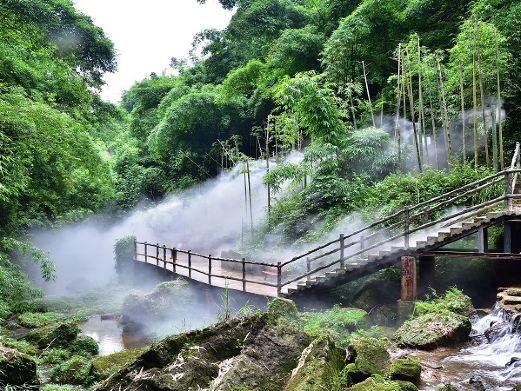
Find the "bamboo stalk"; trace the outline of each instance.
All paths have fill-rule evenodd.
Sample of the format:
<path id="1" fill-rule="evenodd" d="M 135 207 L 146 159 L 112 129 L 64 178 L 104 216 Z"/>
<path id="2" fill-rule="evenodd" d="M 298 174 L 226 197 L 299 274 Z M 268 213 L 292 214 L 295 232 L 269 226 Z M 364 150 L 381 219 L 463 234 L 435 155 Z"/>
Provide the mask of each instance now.
<path id="1" fill-rule="evenodd" d="M 423 81 L 422 60 L 420 41 L 418 36 L 417 40 L 418 60 L 418 83 L 419 103 L 418 101 L 419 107 L 419 111 L 421 131 L 421 142 L 422 148 L 425 150 L 426 160 L 428 164 L 430 160 L 429 153 L 426 136 L 425 115 L 424 109 L 423 94 L 422 79 Z"/>
<path id="2" fill-rule="evenodd" d="M 452 155 L 452 147 L 450 130 L 449 123 L 447 106 L 445 94 L 445 90 L 442 73 L 440 60 L 437 58 L 437 65 L 439 84 L 440 95 L 442 100 L 442 110 L 445 133 L 445 137 L 447 154 L 447 161 L 450 171 L 450 158 Z"/>
<path id="3" fill-rule="evenodd" d="M 504 154 L 503 137 L 502 114 L 501 94 L 500 71 L 499 54 L 500 56 L 499 49 L 499 39 L 497 35 L 497 31 L 495 31 L 496 47 L 496 58 L 497 80 L 497 102 L 498 122 L 499 144 L 499 157 L 501 170 L 505 169 L 504 168 Z"/>
<path id="4" fill-rule="evenodd" d="M 253 219 L 252 202 L 252 198 L 251 179 L 249 163 L 248 159 L 246 159 L 247 178 L 248 186 L 249 206 L 250 227 L 252 236 L 253 238 Z"/>
<path id="5" fill-rule="evenodd" d="M 366 62 L 362 61 L 363 71 L 364 78 L 366 89 L 368 99 L 369 107 L 372 119 L 373 127 L 376 127 L 375 119 L 373 109 L 371 97 L 370 93 L 369 88 L 365 63 Z"/>
<path id="6" fill-rule="evenodd" d="M 478 30 L 477 39 L 477 47 L 478 75 L 480 94 L 482 113 L 484 140 L 485 155 L 486 165 L 488 166 L 490 165 L 489 146 L 489 139 L 487 123 L 486 118 L 485 103 L 485 99 L 483 81 L 481 63 L 481 49 L 480 45 L 481 35 L 481 30 L 479 20 L 477 26 Z"/>
<path id="7" fill-rule="evenodd" d="M 476 68 L 475 53 L 473 56 L 473 127 L 474 149 L 474 154 L 475 168 L 478 168 L 479 163 L 478 150 L 479 146 L 478 139 L 477 113 L 477 91 L 476 72 Z"/>
<path id="8" fill-rule="evenodd" d="M 269 157 L 270 159 L 269 140 L 269 128 L 271 116 L 268 116 L 268 121 L 266 129 L 266 143 L 265 147 L 266 157 L 266 174 L 269 174 L 270 170 Z M 271 208 L 271 189 L 269 183 L 267 186 L 267 203 L 268 221 L 268 225 L 269 223 L 269 219 Z"/>
<path id="9" fill-rule="evenodd" d="M 431 123 L 433 134 L 435 154 L 435 160 L 436 168 L 438 169 L 440 168 L 439 161 L 438 151 L 437 134 L 436 124 L 433 105 L 432 102 L 432 96 L 429 101 L 430 103 Z"/>
<path id="10" fill-rule="evenodd" d="M 400 114 L 401 94 L 401 42 L 398 47 L 398 57 L 397 90 L 397 103 L 396 107 L 395 130 L 395 135 L 394 133 L 395 142 L 398 148 L 398 162 L 402 161 L 401 160 L 401 133 L 399 125 Z"/>
<path id="11" fill-rule="evenodd" d="M 465 110 L 464 89 L 464 85 L 462 68 L 461 61 L 459 63 L 459 74 L 460 88 L 461 110 L 462 132 L 462 150 L 463 162 L 467 161 L 466 160 L 466 121 Z"/>
<path id="12" fill-rule="evenodd" d="M 416 125 L 416 116 L 414 104 L 414 100 L 412 88 L 412 75 L 408 75 L 407 80 L 407 84 L 409 99 L 410 110 L 411 118 L 413 129 L 413 133 L 417 160 L 419 171 L 422 172 L 422 163 L 421 158 L 420 147 L 418 137 L 418 133 Z M 408 55 L 407 48 L 406 50 L 406 55 Z"/>

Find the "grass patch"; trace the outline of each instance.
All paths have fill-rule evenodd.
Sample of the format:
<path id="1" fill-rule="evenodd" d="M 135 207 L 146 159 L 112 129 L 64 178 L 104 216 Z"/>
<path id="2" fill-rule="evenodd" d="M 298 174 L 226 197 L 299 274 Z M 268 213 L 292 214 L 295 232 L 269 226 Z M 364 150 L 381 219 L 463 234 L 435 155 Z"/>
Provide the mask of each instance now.
<path id="1" fill-rule="evenodd" d="M 125 365 L 132 361 L 146 351 L 148 347 L 137 349 L 128 349 L 108 355 L 96 357 L 92 359 L 92 369 L 95 377 L 101 380 L 105 379 L 115 373 Z"/>
<path id="2" fill-rule="evenodd" d="M 7 347 L 18 350 L 19 352 L 24 353 L 29 355 L 33 355 L 37 354 L 37 348 L 32 344 L 25 340 L 19 340 L 11 338 L 4 336 L 0 336 L 0 344 Z"/>
<path id="3" fill-rule="evenodd" d="M 299 314 L 298 318 L 293 322 L 295 327 L 313 336 L 318 336 L 329 335 L 335 342 L 339 346 L 343 347 L 347 346 L 349 339 L 351 333 L 366 324 L 367 314 L 364 310 L 353 308 L 344 308 L 335 306 L 325 311 L 317 312 L 307 312 Z"/>
<path id="4" fill-rule="evenodd" d="M 470 297 L 467 296 L 461 291 L 456 288 L 450 288 L 443 296 L 439 296 L 434 290 L 426 301 L 417 301 L 415 304 L 415 308 L 414 315 L 417 316 L 423 315 L 429 313 L 441 313 L 447 311 L 463 315 L 469 315 L 473 308 Z"/>
<path id="5" fill-rule="evenodd" d="M 36 328 L 46 326 L 56 322 L 63 319 L 63 315 L 55 312 L 25 312 L 17 316 L 19 324 L 24 327 L 31 328 Z"/>

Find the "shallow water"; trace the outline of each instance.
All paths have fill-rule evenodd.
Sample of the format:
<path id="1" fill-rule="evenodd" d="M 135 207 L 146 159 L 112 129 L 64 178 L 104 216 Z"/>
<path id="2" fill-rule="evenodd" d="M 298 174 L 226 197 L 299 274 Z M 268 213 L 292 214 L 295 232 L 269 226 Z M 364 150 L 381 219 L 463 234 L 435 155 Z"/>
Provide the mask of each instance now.
<path id="1" fill-rule="evenodd" d="M 475 390 L 475 384 L 470 383 L 471 378 L 481 381 L 487 390 L 510 391 L 514 385 L 521 382 L 521 360 L 510 365 L 507 365 L 512 358 L 521 357 L 521 334 L 515 331 L 517 324 L 516 320 L 508 320 L 506 314 L 496 307 L 490 314 L 473 321 L 473 342 L 469 343 L 460 349 L 439 349 L 434 352 L 416 352 L 412 354 L 419 358 L 423 363 L 422 385 L 419 390 L 427 391 L 436 390 L 439 386 L 450 383 L 462 390 Z M 487 339 L 483 333 L 493 324 L 497 325 L 496 332 Z"/>
<path id="2" fill-rule="evenodd" d="M 91 317 L 84 323 L 80 327 L 82 334 L 92 337 L 99 345 L 99 354 L 102 356 L 107 355 L 130 348 L 137 348 L 145 346 L 151 340 L 144 335 L 136 333 L 135 334 L 124 332 L 123 328 L 117 318 L 104 319 L 99 315 Z"/>

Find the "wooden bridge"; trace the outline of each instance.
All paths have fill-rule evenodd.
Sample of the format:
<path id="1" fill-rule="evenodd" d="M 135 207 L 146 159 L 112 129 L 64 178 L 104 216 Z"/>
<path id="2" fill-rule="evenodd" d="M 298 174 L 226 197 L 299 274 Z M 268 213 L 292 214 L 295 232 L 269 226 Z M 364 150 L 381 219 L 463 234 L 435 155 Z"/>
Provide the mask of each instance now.
<path id="1" fill-rule="evenodd" d="M 416 293 L 416 258 L 420 257 L 420 269 L 433 267 L 434 256 L 521 260 L 521 196 L 517 182 L 521 172 L 520 147 L 518 143 L 509 169 L 497 173 L 421 203 L 403 209 L 353 232 L 342 234 L 336 239 L 286 261 L 273 263 L 220 257 L 144 242 L 135 242 L 135 261 L 151 264 L 166 271 L 211 285 L 267 296 L 278 296 L 287 297 L 312 291 L 328 289 L 401 262 L 402 278 L 402 301 L 414 300 Z M 495 226 L 504 226 L 502 245 L 497 249 L 489 247 L 488 231 Z"/>

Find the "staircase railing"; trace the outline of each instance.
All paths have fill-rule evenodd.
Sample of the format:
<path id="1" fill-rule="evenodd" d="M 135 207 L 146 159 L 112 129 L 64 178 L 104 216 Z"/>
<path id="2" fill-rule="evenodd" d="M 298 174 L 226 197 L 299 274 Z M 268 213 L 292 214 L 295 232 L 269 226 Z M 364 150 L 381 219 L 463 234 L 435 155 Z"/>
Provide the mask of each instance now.
<path id="1" fill-rule="evenodd" d="M 340 267 L 344 268 L 368 256 L 371 250 L 390 250 L 394 247 L 400 247 L 406 250 L 411 248 L 411 243 L 415 235 L 421 232 L 426 236 L 425 231 L 431 229 L 436 230 L 459 220 L 468 218 L 487 211 L 500 210 L 512 210 L 515 200 L 521 199 L 521 194 L 516 194 L 521 164 L 520 144 L 518 142 L 510 168 L 423 202 L 405 208 L 348 234 L 341 234 L 339 238 L 312 249 L 281 264 L 288 272 L 283 274 L 282 282 L 280 289 L 296 282 L 308 280 L 313 276 L 328 270 L 332 271 Z M 457 206 L 456 210 L 447 210 L 447 208 Z M 292 265 L 297 270 L 291 272 Z M 305 268 L 302 259 L 306 259 Z"/>

